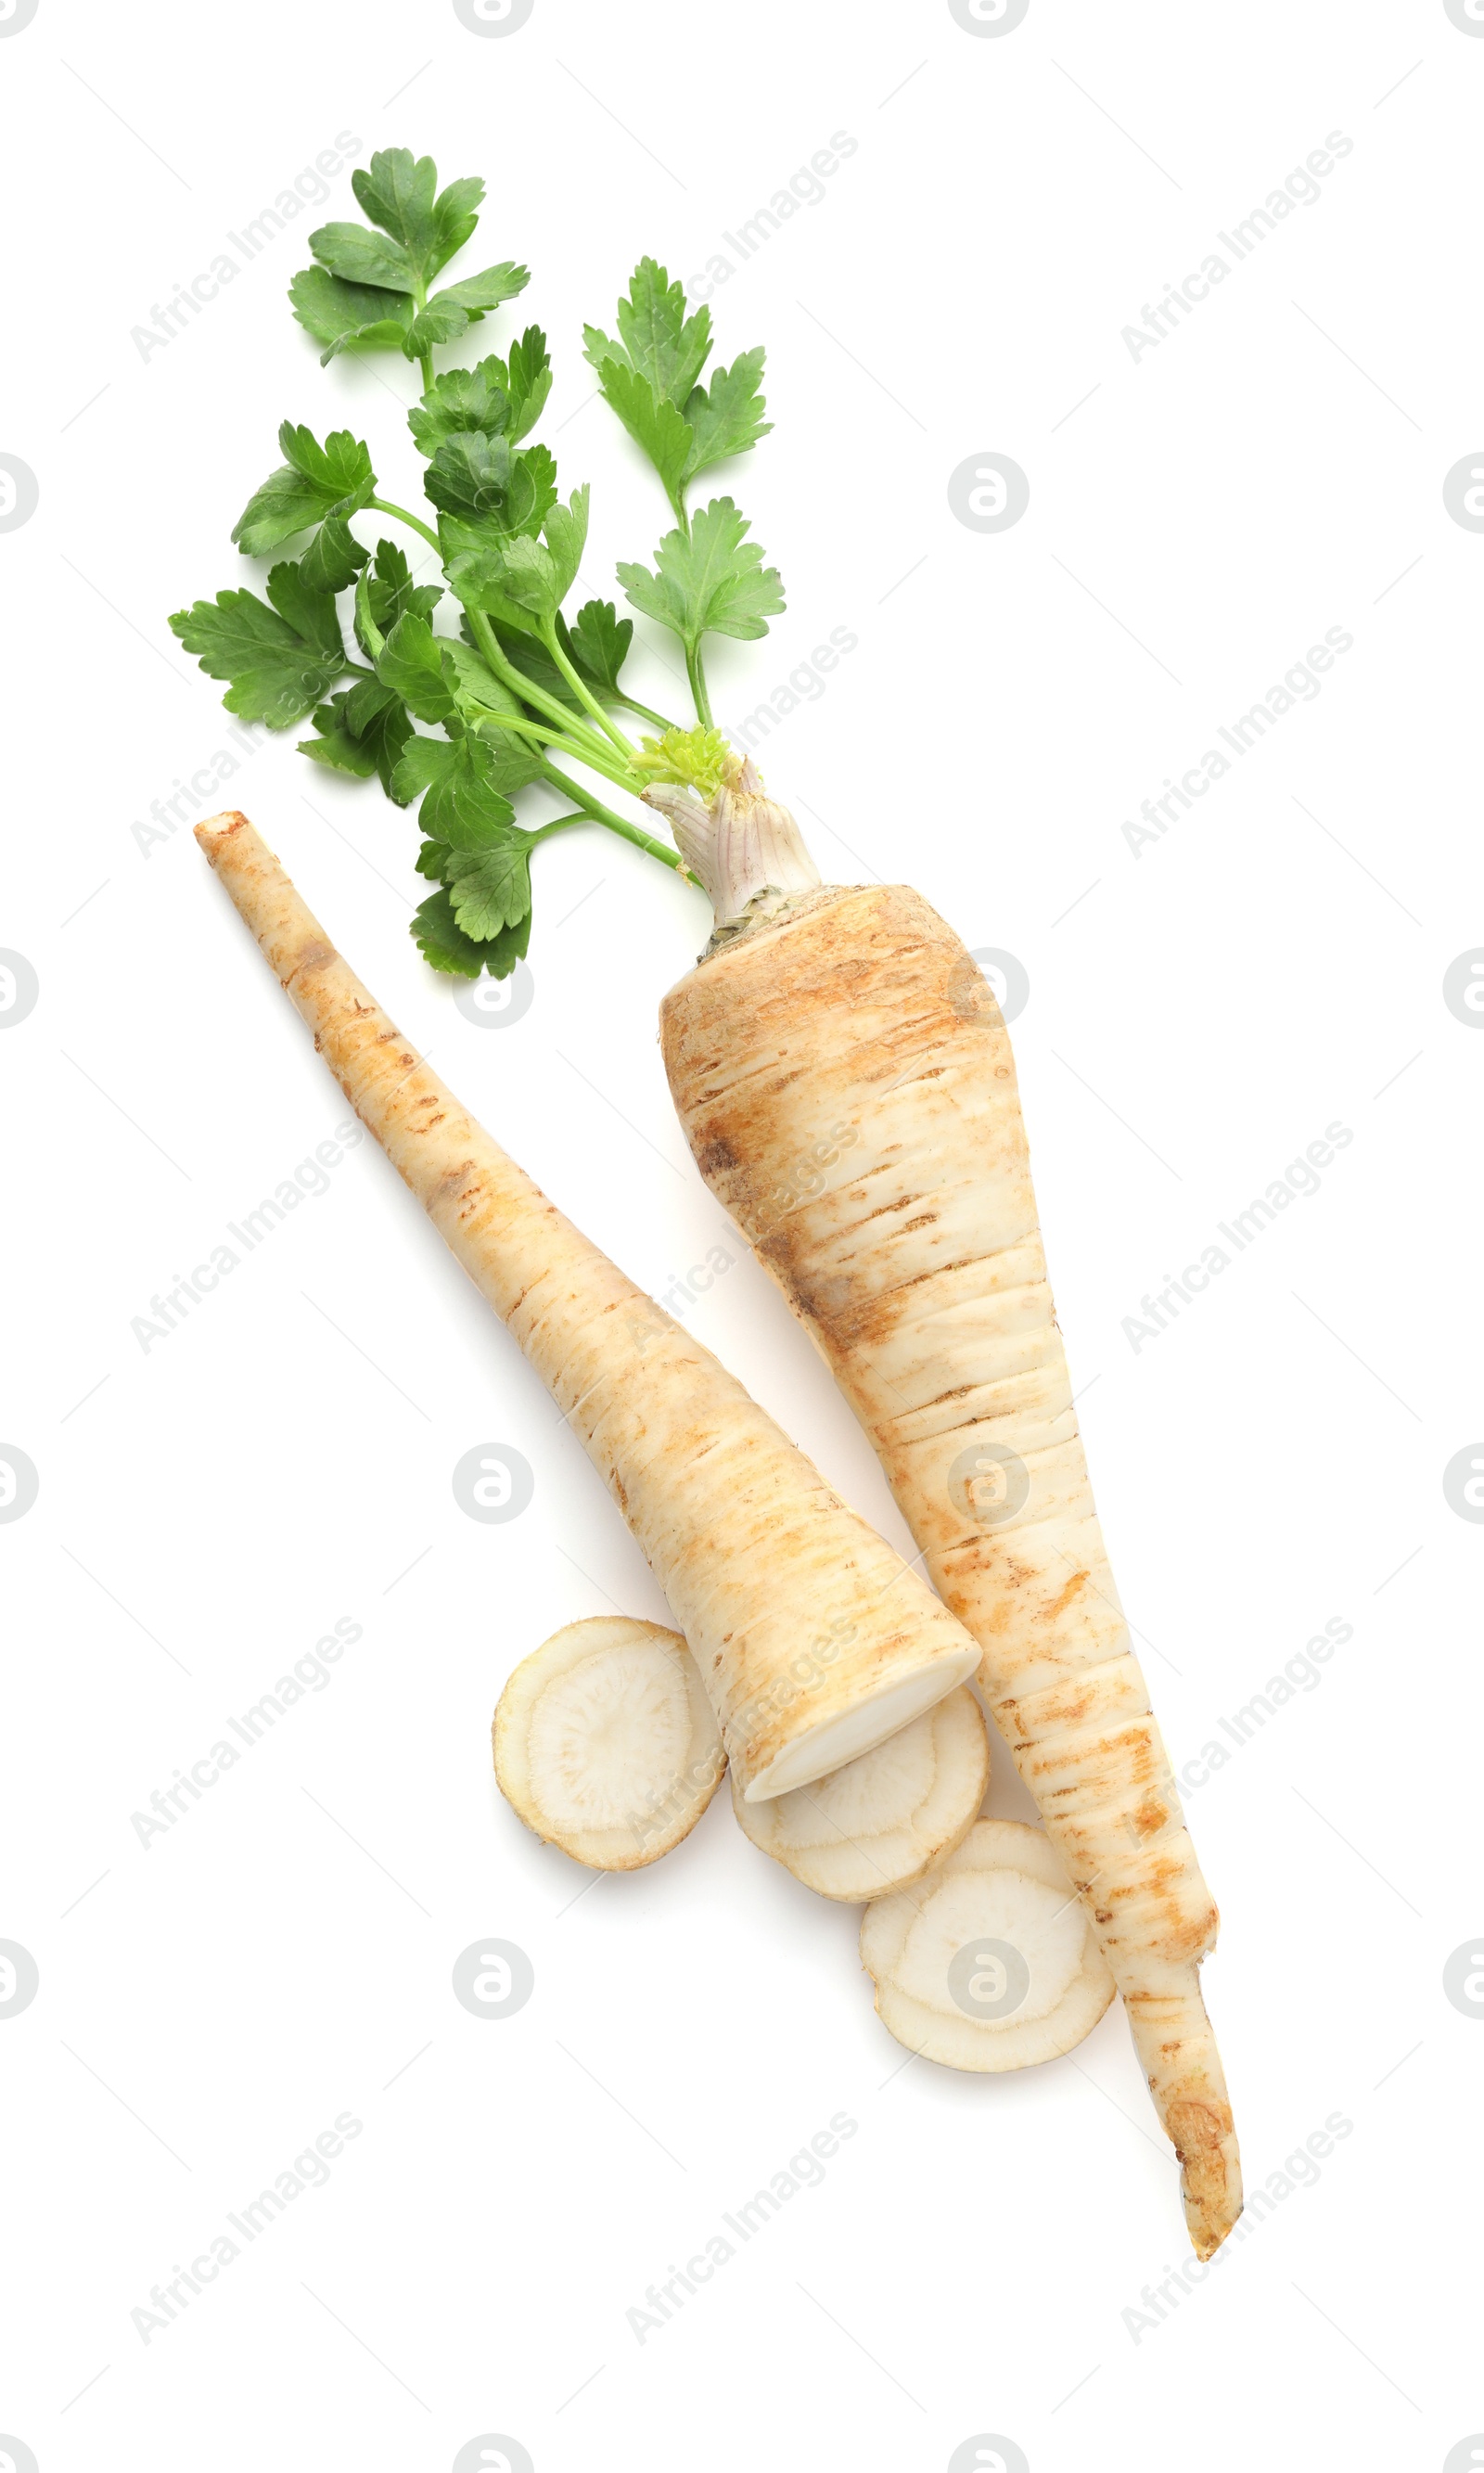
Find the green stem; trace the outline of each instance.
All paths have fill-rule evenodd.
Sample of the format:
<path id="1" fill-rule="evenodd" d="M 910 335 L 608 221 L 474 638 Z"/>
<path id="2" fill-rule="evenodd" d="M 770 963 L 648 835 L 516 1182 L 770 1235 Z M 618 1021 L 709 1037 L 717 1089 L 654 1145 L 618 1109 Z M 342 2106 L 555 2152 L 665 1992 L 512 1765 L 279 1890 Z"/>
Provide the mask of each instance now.
<path id="1" fill-rule="evenodd" d="M 706 687 L 699 641 L 694 647 L 688 644 L 685 649 L 687 673 L 699 724 L 708 728 L 714 726 L 712 713 Z"/>
<path id="2" fill-rule="evenodd" d="M 496 730 L 505 733 L 535 740 L 557 749 L 571 759 L 603 774 L 620 789 L 631 790 L 634 786 L 631 776 L 604 755 L 532 717 L 521 715 L 501 716 L 490 715 L 478 728 L 482 731 Z"/>
<path id="3" fill-rule="evenodd" d="M 562 649 L 554 617 L 543 624 L 541 638 L 562 675 L 588 712 L 626 761 L 635 752 L 631 743 L 611 721 L 602 706 L 593 695 Z"/>
<path id="4" fill-rule="evenodd" d="M 620 693 L 619 700 L 626 708 L 651 723 L 660 733 L 673 730 L 679 730 L 681 726 L 628 694 Z"/>
<path id="5" fill-rule="evenodd" d="M 500 646 L 489 615 L 465 603 L 465 607 L 480 651 L 492 672 L 522 702 L 533 706 L 561 727 L 574 752 L 603 770 L 611 767 L 613 749 L 566 707 L 534 683 L 510 660 Z"/>
<path id="6" fill-rule="evenodd" d="M 548 761 L 542 764 L 543 778 L 580 804 L 587 816 L 678 872 L 684 873 L 679 853 L 609 808 Z"/>
<path id="7" fill-rule="evenodd" d="M 578 811 L 551 821 L 539 828 L 528 831 L 528 841 L 534 845 L 560 831 L 575 826 L 586 825 L 594 820 L 586 811 Z"/>
<path id="8" fill-rule="evenodd" d="M 388 515 L 407 524 L 417 532 L 442 556 L 442 546 L 437 534 L 416 515 L 374 494 L 367 503 L 370 508 Z"/>

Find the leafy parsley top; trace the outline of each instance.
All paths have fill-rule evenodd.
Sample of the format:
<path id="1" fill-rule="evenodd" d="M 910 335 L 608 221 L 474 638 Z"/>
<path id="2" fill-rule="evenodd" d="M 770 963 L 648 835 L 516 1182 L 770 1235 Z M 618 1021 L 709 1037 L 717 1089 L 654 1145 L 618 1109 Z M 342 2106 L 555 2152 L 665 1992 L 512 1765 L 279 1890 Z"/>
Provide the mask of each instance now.
<path id="1" fill-rule="evenodd" d="M 503 352 L 435 374 L 432 356 L 525 289 L 528 270 L 506 260 L 431 289 L 475 230 L 485 184 L 470 178 L 439 188 L 434 161 L 398 148 L 376 154 L 351 183 L 366 223 L 330 223 L 309 237 L 314 261 L 289 286 L 295 315 L 329 362 L 342 352 L 395 351 L 419 368 L 422 394 L 407 416 L 429 513 L 424 517 L 380 495 L 369 445 L 342 428 L 323 436 L 286 420 L 277 439 L 283 460 L 252 492 L 230 536 L 244 555 L 268 559 L 297 540 L 299 553 L 271 565 L 265 594 L 230 588 L 174 614 L 169 625 L 209 676 L 227 682 L 227 708 L 277 730 L 311 718 L 304 755 L 347 776 L 377 780 L 396 805 L 419 804 L 418 872 L 435 888 L 415 915 L 413 935 L 436 970 L 505 977 L 527 949 L 531 924 L 531 852 L 553 832 L 599 823 L 676 869 L 679 853 L 598 796 L 590 777 L 634 800 L 663 783 L 713 798 L 736 781 L 741 766 L 711 719 L 702 652 L 708 634 L 758 638 L 784 606 L 781 585 L 730 494 L 690 511 L 689 484 L 767 435 L 760 347 L 702 377 L 712 348 L 709 311 L 689 311 L 682 286 L 645 257 L 615 311 L 616 337 L 588 326 L 585 349 L 605 398 L 657 470 L 675 519 L 648 565 L 623 562 L 616 572 L 630 605 L 678 637 L 696 712 L 690 727 L 637 702 L 621 683 L 634 630 L 610 600 L 588 599 L 567 616 L 587 540 L 588 485 L 561 497 L 552 452 L 531 439 L 552 385 L 545 335 L 532 324 Z M 416 536 L 417 571 L 395 540 L 361 541 L 351 518 L 373 512 Z M 559 792 L 567 811 L 521 828 L 514 802 L 532 789 Z M 614 712 L 635 713 L 658 732 L 634 746 Z M 446 593 L 458 608 L 458 634 L 440 634 L 432 622 Z M 344 597 L 359 660 L 346 649 Z"/>

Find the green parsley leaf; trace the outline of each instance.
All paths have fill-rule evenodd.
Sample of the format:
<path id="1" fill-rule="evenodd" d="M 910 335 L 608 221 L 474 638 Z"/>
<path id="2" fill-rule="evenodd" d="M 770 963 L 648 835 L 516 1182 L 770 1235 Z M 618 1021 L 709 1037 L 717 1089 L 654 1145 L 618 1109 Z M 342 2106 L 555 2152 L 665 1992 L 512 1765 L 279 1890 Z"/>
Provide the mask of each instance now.
<path id="1" fill-rule="evenodd" d="M 454 433 L 438 444 L 424 478 L 425 493 L 435 506 L 447 513 L 475 517 L 494 512 L 504 504 L 510 486 L 512 456 L 508 439 L 475 429 Z"/>
<path id="2" fill-rule="evenodd" d="M 435 884 L 441 883 L 448 856 L 448 846 L 426 839 L 420 846 L 415 864 L 416 872 Z"/>
<path id="3" fill-rule="evenodd" d="M 432 235 L 437 174 L 432 157 L 415 159 L 409 150 L 400 148 L 374 152 L 368 167 L 352 172 L 352 192 L 364 214 L 419 262 Z"/>
<path id="4" fill-rule="evenodd" d="M 533 324 L 512 345 L 506 369 L 494 363 L 496 376 L 510 399 L 512 407 L 509 434 L 514 444 L 528 434 L 544 406 L 553 379 L 544 332 Z"/>
<path id="5" fill-rule="evenodd" d="M 361 681 L 347 694 L 330 700 L 339 714 L 342 728 L 370 754 L 384 790 L 399 804 L 405 804 L 394 788 L 393 774 L 402 748 L 413 732 L 412 720 L 402 700 L 375 680 Z M 312 745 L 305 752 L 314 753 Z"/>
<path id="6" fill-rule="evenodd" d="M 365 505 L 376 488 L 367 445 L 346 431 L 329 432 L 323 447 L 307 428 L 285 421 L 279 429 L 279 445 L 286 459 L 254 492 L 230 537 L 245 554 L 260 556 L 309 525 L 332 515 L 347 515 Z"/>
<path id="7" fill-rule="evenodd" d="M 453 698 L 443 668 L 443 641 L 435 636 L 425 617 L 408 611 L 391 628 L 374 661 L 381 684 L 401 697 L 417 718 L 433 723 L 444 720 L 454 712 Z"/>
<path id="8" fill-rule="evenodd" d="M 436 970 L 447 974 L 474 978 L 482 974 L 491 948 L 473 942 L 458 925 L 447 892 L 440 889 L 418 908 L 409 928 L 425 960 Z M 498 972 L 494 975 L 507 975 L 509 972 Z"/>
<path id="9" fill-rule="evenodd" d="M 284 562 L 272 568 L 267 584 L 268 601 L 299 636 L 324 658 L 336 660 L 340 668 L 345 666 L 344 644 L 333 594 L 313 589 L 300 564 Z"/>
<path id="10" fill-rule="evenodd" d="M 449 183 L 438 196 L 433 208 L 431 239 L 424 257 L 424 277 L 431 278 L 465 246 L 478 225 L 477 209 L 485 195 L 485 181 L 477 177 L 467 177 Z"/>
<path id="11" fill-rule="evenodd" d="M 430 309 L 442 305 L 462 310 L 470 318 L 477 319 L 518 294 L 529 283 L 529 270 L 507 260 L 482 270 L 437 294 L 429 303 Z"/>
<path id="12" fill-rule="evenodd" d="M 687 320 L 684 288 L 652 258 L 644 257 L 636 268 L 627 296 L 617 303 L 617 320 L 621 342 L 612 341 L 596 328 L 585 328 L 586 355 L 604 385 L 604 363 L 609 362 L 632 369 L 648 379 L 656 396 L 682 406 L 710 350 L 710 312 L 704 306 Z"/>
<path id="13" fill-rule="evenodd" d="M 332 516 L 323 522 L 299 563 L 305 584 L 314 590 L 335 594 L 352 585 L 370 554 L 352 534 L 345 517 Z"/>
<path id="14" fill-rule="evenodd" d="M 359 778 L 368 779 L 376 771 L 375 749 L 361 742 L 349 730 L 345 712 L 350 697 L 346 692 L 316 708 L 312 716 L 317 737 L 298 743 L 298 751 L 327 767 Z"/>
<path id="15" fill-rule="evenodd" d="M 473 369 L 451 371 L 436 378 L 433 387 L 408 414 L 408 423 L 420 453 L 431 459 L 442 442 L 460 433 L 479 431 L 490 437 L 509 433 L 512 412 L 503 365 L 491 356 Z"/>
<path id="16" fill-rule="evenodd" d="M 398 543 L 385 540 L 379 542 L 369 582 L 367 598 L 370 615 L 378 633 L 388 635 L 400 617 L 410 612 L 424 618 L 429 617 L 443 596 L 443 585 L 414 586 L 407 555 Z"/>
<path id="17" fill-rule="evenodd" d="M 470 852 L 490 848 L 514 823 L 514 807 L 496 785 L 496 754 L 481 740 L 468 734 L 455 741 L 416 735 L 405 743 L 394 777 L 401 804 L 420 796 L 419 824 L 424 834 L 456 852 Z"/>
<path id="18" fill-rule="evenodd" d="M 451 851 L 444 878 L 457 923 L 466 934 L 478 941 L 490 940 L 528 916 L 532 907 L 529 867 L 529 839 L 522 833 L 509 833 L 480 851 Z"/>
<path id="19" fill-rule="evenodd" d="M 729 368 L 717 368 L 712 373 L 708 390 L 697 388 L 685 403 L 684 418 L 694 437 L 694 450 L 686 472 L 687 478 L 728 458 L 750 449 L 760 437 L 769 433 L 774 424 L 762 419 L 766 400 L 759 392 L 765 360 L 764 348 L 757 347 L 737 356 Z"/>
<path id="20" fill-rule="evenodd" d="M 231 682 L 223 702 L 228 710 L 280 731 L 299 721 L 318 704 L 345 668 L 344 651 L 302 637 L 289 620 L 247 590 L 227 590 L 173 614 L 169 622 L 173 632 L 208 676 Z"/>
<path id="21" fill-rule="evenodd" d="M 706 633 L 713 631 L 752 640 L 767 634 L 766 620 L 785 608 L 780 577 L 775 568 L 763 568 L 761 547 L 744 540 L 750 524 L 729 497 L 714 500 L 693 517 L 688 537 L 678 529 L 666 535 L 658 549 L 656 573 L 633 562 L 620 564 L 616 571 L 632 605 L 669 628 L 693 652 Z"/>
<path id="22" fill-rule="evenodd" d="M 341 222 L 323 226 L 309 235 L 310 252 L 320 264 L 346 281 L 412 295 L 419 279 L 419 270 L 408 249 L 399 242 L 358 224 Z"/>
<path id="23" fill-rule="evenodd" d="M 470 322 L 467 312 L 440 295 L 414 315 L 402 345 L 407 358 L 416 359 L 439 345 L 454 340 L 466 330 Z"/>
<path id="24" fill-rule="evenodd" d="M 348 347 L 402 348 L 415 307 L 409 294 L 346 282 L 319 265 L 299 272 L 288 289 L 295 316 L 313 337 L 327 348 L 321 354 L 322 367 Z"/>
<path id="25" fill-rule="evenodd" d="M 653 464 L 673 502 L 678 503 L 681 485 L 693 465 L 696 441 L 689 423 L 673 402 L 658 396 L 647 375 L 611 360 L 605 360 L 599 372 L 603 396 Z"/>
<path id="26" fill-rule="evenodd" d="M 619 619 L 611 603 L 593 599 L 581 608 L 567 632 L 565 650 L 587 682 L 610 696 L 617 693 L 619 674 L 633 641 L 634 622 L 629 618 Z"/>

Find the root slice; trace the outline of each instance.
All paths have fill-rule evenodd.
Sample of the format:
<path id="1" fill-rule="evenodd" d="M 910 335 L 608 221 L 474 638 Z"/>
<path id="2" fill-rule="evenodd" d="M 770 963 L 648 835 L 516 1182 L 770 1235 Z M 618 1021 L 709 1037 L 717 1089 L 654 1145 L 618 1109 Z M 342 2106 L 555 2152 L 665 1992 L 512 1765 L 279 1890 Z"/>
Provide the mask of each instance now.
<path id="1" fill-rule="evenodd" d="M 863 1918 L 860 1944 L 863 1964 L 875 1982 L 876 2012 L 893 2036 L 922 2056 L 963 2070 L 996 2074 L 1057 2057 L 1075 2047 L 1105 2013 L 1116 1988 L 1088 1916 L 1045 1834 L 1020 1822 L 980 1819 L 954 1851 L 917 1885 L 873 1902 Z"/>
<path id="2" fill-rule="evenodd" d="M 510 1677 L 495 1713 L 492 1730 L 495 1773 L 501 1791 L 534 1834 L 593 1869 L 620 1871 L 642 1867 L 668 1852 L 689 1833 L 711 1799 L 726 1765 L 718 1732 L 696 1665 L 680 1634 L 646 1621 L 620 1618 L 583 1621 L 560 1630 L 521 1663 Z"/>
<path id="3" fill-rule="evenodd" d="M 831 1899 L 856 1904 L 883 1897 L 917 1881 L 959 1844 L 973 1825 L 988 1783 L 991 1754 L 985 1722 L 973 1693 L 962 1686 L 883 1743 L 812 1784 L 765 1802 L 747 1801 L 732 1779 L 733 1812 L 748 1837 L 807 1886 Z"/>

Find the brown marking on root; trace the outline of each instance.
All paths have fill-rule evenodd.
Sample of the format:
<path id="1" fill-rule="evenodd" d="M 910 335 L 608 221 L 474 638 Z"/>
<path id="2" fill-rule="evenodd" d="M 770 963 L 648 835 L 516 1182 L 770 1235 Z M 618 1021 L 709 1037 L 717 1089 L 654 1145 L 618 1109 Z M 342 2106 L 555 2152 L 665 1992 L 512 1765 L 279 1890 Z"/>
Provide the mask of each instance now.
<path id="1" fill-rule="evenodd" d="M 698 1167 L 704 1179 L 708 1181 L 713 1176 L 719 1176 L 739 1164 L 729 1142 L 722 1137 L 713 1137 L 706 1140 L 695 1153 Z"/>
<path id="2" fill-rule="evenodd" d="M 1069 1579 L 1054 1602 L 1044 1611 L 1041 1620 L 1054 1621 L 1088 1584 L 1090 1576 L 1087 1571 L 1079 1571 Z"/>

